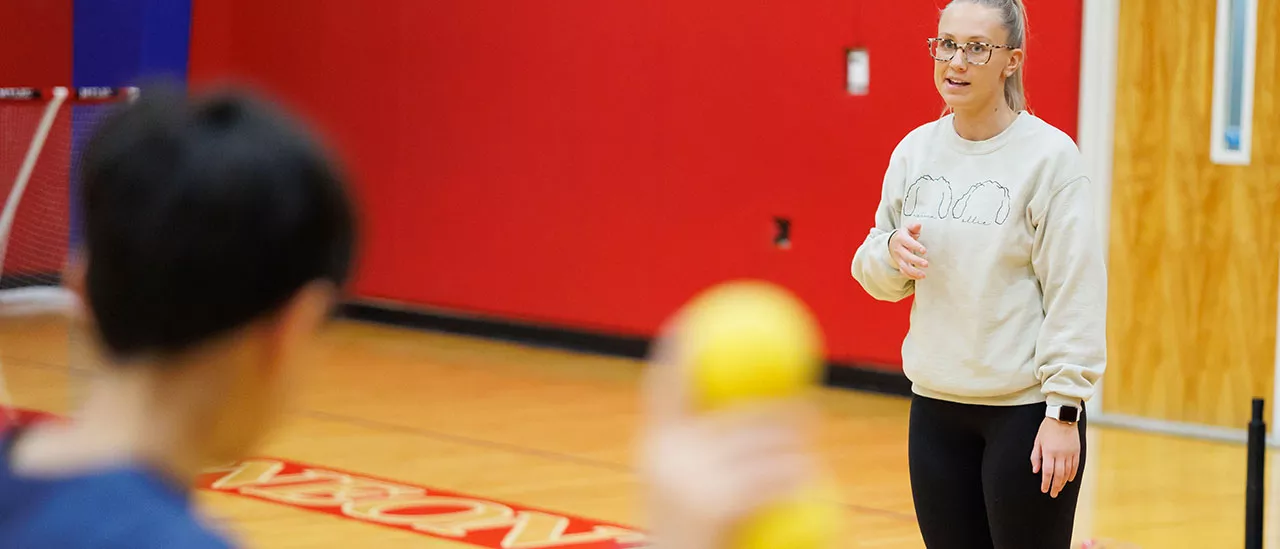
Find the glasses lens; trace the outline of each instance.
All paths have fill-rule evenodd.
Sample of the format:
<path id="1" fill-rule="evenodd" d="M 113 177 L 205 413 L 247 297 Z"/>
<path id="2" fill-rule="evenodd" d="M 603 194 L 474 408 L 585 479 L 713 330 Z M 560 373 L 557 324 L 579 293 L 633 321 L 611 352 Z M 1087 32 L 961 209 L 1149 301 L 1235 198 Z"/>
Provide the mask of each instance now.
<path id="1" fill-rule="evenodd" d="M 957 48 L 956 44 L 950 40 L 944 40 L 938 39 L 930 42 L 930 53 L 932 57 L 938 60 L 945 61 L 950 59 L 956 54 Z"/>
<path id="2" fill-rule="evenodd" d="M 967 45 L 965 52 L 966 58 L 969 63 L 979 65 L 987 63 L 991 58 L 992 48 L 982 44 L 972 43 Z"/>

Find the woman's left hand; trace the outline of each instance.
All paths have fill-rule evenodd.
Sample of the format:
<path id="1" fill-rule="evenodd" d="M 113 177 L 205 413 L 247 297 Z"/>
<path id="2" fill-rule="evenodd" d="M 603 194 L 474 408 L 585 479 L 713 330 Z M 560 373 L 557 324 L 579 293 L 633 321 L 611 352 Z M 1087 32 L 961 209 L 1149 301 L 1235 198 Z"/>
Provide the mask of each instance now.
<path id="1" fill-rule="evenodd" d="M 1032 472 L 1042 474 L 1042 492 L 1047 493 L 1056 498 L 1066 484 L 1075 480 L 1079 466 L 1080 448 L 1079 432 L 1077 426 L 1046 417 L 1042 422 L 1036 438 L 1031 456 Z"/>

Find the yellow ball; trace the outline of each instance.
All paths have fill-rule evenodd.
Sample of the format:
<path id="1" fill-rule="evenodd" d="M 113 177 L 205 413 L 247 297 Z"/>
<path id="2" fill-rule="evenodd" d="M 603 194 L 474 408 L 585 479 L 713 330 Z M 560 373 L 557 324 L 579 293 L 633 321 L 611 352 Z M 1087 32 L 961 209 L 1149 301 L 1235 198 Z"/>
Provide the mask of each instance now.
<path id="1" fill-rule="evenodd" d="M 682 311 L 681 334 L 690 354 L 694 405 L 701 410 L 710 410 L 752 401 L 797 397 L 820 384 L 824 352 L 820 327 L 804 303 L 784 288 L 767 282 L 747 280 L 720 284 L 698 295 Z M 835 503 L 835 492 L 829 483 L 807 487 L 789 499 L 764 509 L 741 524 L 734 535 L 733 549 L 834 549 L 840 536 L 841 511 Z"/>
<path id="2" fill-rule="evenodd" d="M 746 521 L 736 533 L 732 547 L 736 549 L 836 549 L 845 545 L 838 542 L 843 533 L 840 529 L 841 521 L 841 510 L 835 502 L 835 491 L 828 485 L 815 485 L 801 492 L 794 500 L 780 503 L 765 509 L 757 515 Z"/>
<path id="3" fill-rule="evenodd" d="M 824 353 L 820 328 L 804 303 L 785 289 L 767 282 L 746 280 L 724 283 L 702 293 L 686 306 L 682 316 L 682 334 L 690 347 L 695 405 L 701 409 L 713 409 L 751 400 L 793 397 L 820 383 Z"/>

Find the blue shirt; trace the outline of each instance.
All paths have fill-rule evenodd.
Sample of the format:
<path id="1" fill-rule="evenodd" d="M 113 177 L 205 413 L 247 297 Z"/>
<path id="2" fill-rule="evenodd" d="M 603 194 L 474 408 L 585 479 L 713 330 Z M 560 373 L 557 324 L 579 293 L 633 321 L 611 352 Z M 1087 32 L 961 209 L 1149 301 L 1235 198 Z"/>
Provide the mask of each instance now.
<path id="1" fill-rule="evenodd" d="M 198 522 L 187 495 L 155 472 L 139 467 L 116 468 L 75 476 L 41 479 L 17 477 L 11 469 L 10 449 L 22 430 L 16 429 L 6 434 L 0 432 L 0 549 L 122 549 L 126 548 L 231 549 L 230 543 L 207 529 Z"/>

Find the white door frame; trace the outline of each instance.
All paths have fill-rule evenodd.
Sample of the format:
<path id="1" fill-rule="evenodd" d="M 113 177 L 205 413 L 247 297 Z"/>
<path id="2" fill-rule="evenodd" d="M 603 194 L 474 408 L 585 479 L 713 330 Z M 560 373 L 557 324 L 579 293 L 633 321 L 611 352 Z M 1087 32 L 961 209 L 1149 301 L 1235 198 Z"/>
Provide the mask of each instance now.
<path id="1" fill-rule="evenodd" d="M 1105 257 L 1109 255 L 1109 225 L 1113 164 L 1119 12 L 1119 0 L 1084 0 L 1083 11 L 1080 87 L 1078 118 L 1078 141 L 1087 173 L 1093 183 L 1099 234 Z M 1090 416 L 1103 414 L 1102 386 L 1099 384 L 1093 397 L 1085 404 Z"/>

